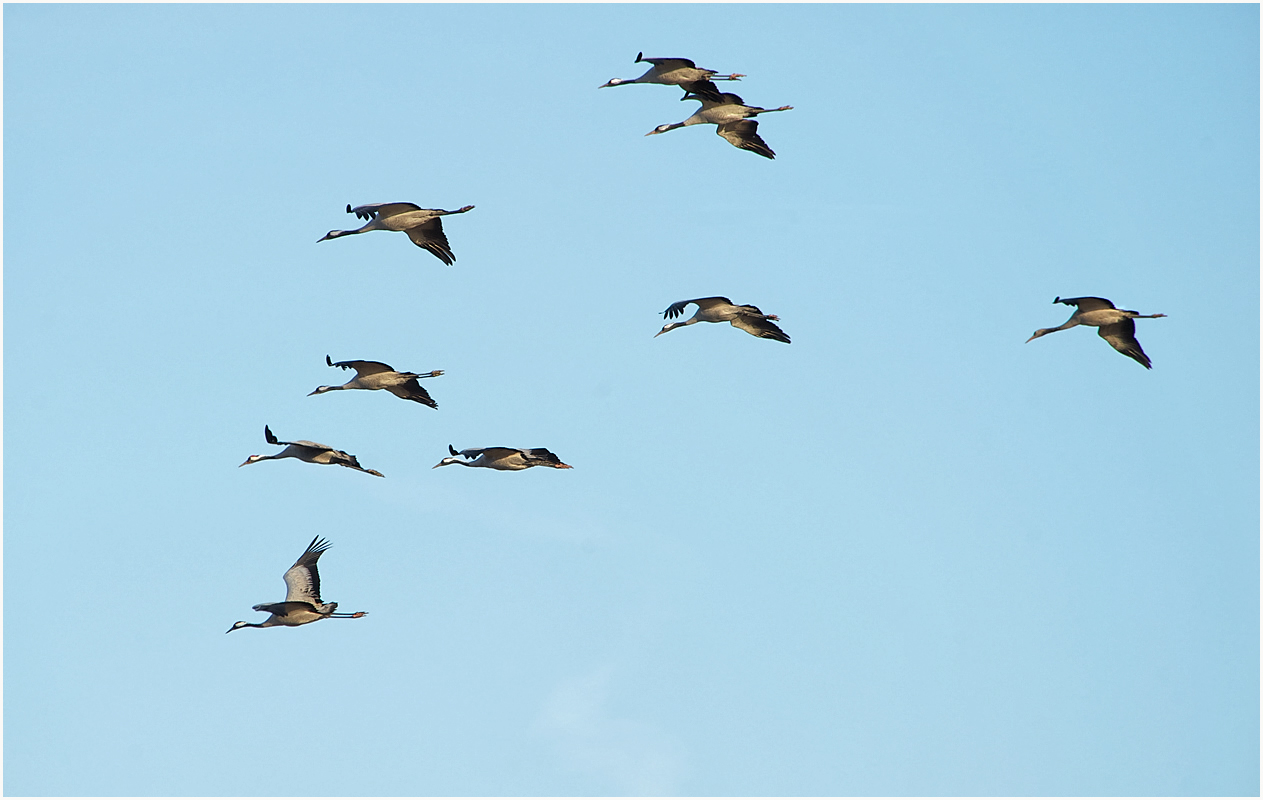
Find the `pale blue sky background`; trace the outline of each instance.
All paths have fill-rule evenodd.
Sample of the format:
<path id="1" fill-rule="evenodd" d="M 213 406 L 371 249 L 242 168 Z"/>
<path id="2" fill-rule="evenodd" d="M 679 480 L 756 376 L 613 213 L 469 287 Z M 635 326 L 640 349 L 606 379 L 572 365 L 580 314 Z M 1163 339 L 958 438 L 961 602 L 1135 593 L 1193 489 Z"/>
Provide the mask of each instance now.
<path id="1" fill-rule="evenodd" d="M 4 792 L 17 795 L 1257 794 L 1259 790 L 1259 22 L 1257 6 L 101 6 L 4 6 L 5 549 Z M 705 127 L 643 137 L 695 109 L 666 86 L 596 87 L 641 74 L 640 51 L 749 76 L 733 88 L 753 105 L 795 107 L 760 124 L 776 162 L 734 149 Z M 257 603 L 283 599 L 282 573 L 317 533 L 334 543 L 321 562 L 325 598 L 369 618 L 223 635 Z M 327 230 L 353 226 L 345 205 L 396 200 L 475 211 L 446 221 L 457 262 L 451 269 L 394 233 L 315 243 Z M 1082 328 L 1022 343 L 1070 316 L 1055 296 L 1098 295 L 1163 319 L 1138 322 L 1151 373 Z M 779 315 L 793 345 L 759 341 L 727 326 L 697 326 L 652 339 L 670 302 L 717 293 Z M 429 382 L 437 412 L 378 393 L 306 394 L 347 376 L 324 365 L 324 355 L 448 373 Z M 431 470 L 451 445 L 550 447 L 575 470 Z M 287 461 L 236 468 L 265 445 L 265 422 L 283 439 L 315 439 L 349 451 L 387 478 Z"/>

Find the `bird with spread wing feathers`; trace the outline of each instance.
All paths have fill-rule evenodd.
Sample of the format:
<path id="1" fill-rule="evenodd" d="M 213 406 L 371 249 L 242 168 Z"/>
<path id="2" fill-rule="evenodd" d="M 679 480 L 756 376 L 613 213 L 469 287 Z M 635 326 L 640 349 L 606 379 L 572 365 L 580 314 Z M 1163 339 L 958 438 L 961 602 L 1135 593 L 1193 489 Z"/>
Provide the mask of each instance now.
<path id="1" fill-rule="evenodd" d="M 356 370 L 356 376 L 345 384 L 334 386 L 319 386 L 307 396 L 325 393 L 330 391 L 358 389 L 367 390 L 386 390 L 400 398 L 416 402 L 437 409 L 437 404 L 418 382 L 417 378 L 427 378 L 440 376 L 444 374 L 441 369 L 422 374 L 407 372 L 398 372 L 388 365 L 381 362 L 358 360 L 335 362 L 327 355 L 326 360 L 328 366 Z"/>
<path id="2" fill-rule="evenodd" d="M 376 230 L 405 231 L 414 244 L 427 250 L 449 266 L 454 263 L 455 258 L 442 228 L 441 217 L 446 215 L 461 214 L 473 209 L 472 204 L 453 211 L 434 209 L 423 209 L 415 204 L 406 202 L 396 202 L 361 205 L 353 208 L 348 203 L 346 212 L 369 221 L 360 228 L 353 230 L 331 230 L 317 242 Z"/>
<path id="3" fill-rule="evenodd" d="M 281 452 L 273 455 L 252 455 L 238 467 L 266 460 L 294 458 L 310 463 L 321 464 L 333 464 L 350 468 L 380 477 L 385 477 L 380 472 L 362 467 L 355 456 L 323 444 L 302 440 L 291 442 L 279 441 L 265 424 L 265 439 L 269 444 L 287 446 Z"/>
<path id="4" fill-rule="evenodd" d="M 570 465 L 564 463 L 553 453 L 545 448 L 521 449 L 502 447 L 476 448 L 457 451 L 449 444 L 450 457 L 443 458 L 434 468 L 454 464 L 458 464 L 469 467 L 481 467 L 499 470 L 517 471 L 539 466 L 551 467 L 558 469 L 573 469 Z M 473 459 L 467 461 L 461 458 Z"/>
<path id="5" fill-rule="evenodd" d="M 780 321 L 776 315 L 765 315 L 754 305 L 735 305 L 727 297 L 710 297 L 676 302 L 671 305 L 663 312 L 664 318 L 672 319 L 682 315 L 686 306 L 690 304 L 696 304 L 698 309 L 694 316 L 686 320 L 665 325 L 654 337 L 675 329 L 701 322 L 730 322 L 732 326 L 757 337 L 790 343 L 790 337 L 772 321 Z"/>
<path id="6" fill-rule="evenodd" d="M 1098 335 L 1119 352 L 1135 360 L 1147 369 L 1151 369 L 1151 362 L 1135 337 L 1135 318 L 1163 318 L 1165 314 L 1142 315 L 1135 311 L 1118 309 L 1107 299 L 1095 297 L 1065 298 L 1058 297 L 1052 302 L 1076 306 L 1076 310 L 1067 322 L 1055 328 L 1038 329 L 1026 342 L 1051 333 L 1081 325 L 1098 327 Z"/>
<path id="7" fill-rule="evenodd" d="M 680 100 L 699 100 L 702 106 L 691 116 L 680 123 L 659 125 L 645 136 L 659 134 L 682 127 L 699 124 L 715 124 L 717 134 L 737 148 L 752 152 L 769 159 L 775 159 L 775 153 L 757 133 L 758 122 L 747 119 L 765 113 L 793 110 L 791 106 L 767 109 L 745 105 L 740 96 L 726 92 L 713 97 L 691 91 Z"/>
<path id="8" fill-rule="evenodd" d="M 328 542 L 316 536 L 294 564 L 284 574 L 283 578 L 287 587 L 287 594 L 284 602 L 253 605 L 255 611 L 267 612 L 271 615 L 262 623 L 236 622 L 226 633 L 246 627 L 263 628 L 278 626 L 294 627 L 329 618 L 361 618 L 368 612 L 336 613 L 337 603 L 324 603 L 320 598 L 320 581 L 316 563 L 323 552 L 331 546 Z"/>
<path id="9" fill-rule="evenodd" d="M 644 58 L 641 51 L 634 63 L 646 62 L 652 65 L 648 71 L 636 79 L 613 79 L 597 88 L 606 88 L 612 86 L 636 84 L 654 84 L 679 86 L 687 92 L 718 98 L 719 93 L 718 88 L 712 81 L 717 80 L 738 80 L 745 75 L 734 73 L 727 76 L 719 76 L 715 71 L 697 67 L 693 61 L 683 58 Z"/>

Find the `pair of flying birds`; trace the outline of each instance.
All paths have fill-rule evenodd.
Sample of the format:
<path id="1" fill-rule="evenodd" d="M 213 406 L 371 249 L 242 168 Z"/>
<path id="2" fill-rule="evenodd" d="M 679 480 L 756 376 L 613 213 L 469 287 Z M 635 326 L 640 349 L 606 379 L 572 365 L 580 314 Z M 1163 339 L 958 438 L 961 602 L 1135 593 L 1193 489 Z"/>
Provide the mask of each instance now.
<path id="1" fill-rule="evenodd" d="M 681 100 L 698 100 L 702 105 L 693 115 L 678 123 L 659 125 L 645 136 L 659 134 L 683 127 L 701 124 L 715 124 L 717 134 L 734 146 L 770 159 L 775 158 L 775 153 L 757 133 L 758 123 L 751 118 L 763 113 L 791 110 L 792 105 L 769 109 L 746 105 L 737 94 L 720 92 L 714 80 L 734 81 L 746 76 L 736 73 L 721 77 L 716 71 L 697 67 L 693 61 L 683 58 L 644 58 L 640 52 L 634 63 L 649 63 L 651 68 L 637 79 L 612 79 L 598 88 L 636 84 L 674 85 L 683 89 L 685 93 Z"/>

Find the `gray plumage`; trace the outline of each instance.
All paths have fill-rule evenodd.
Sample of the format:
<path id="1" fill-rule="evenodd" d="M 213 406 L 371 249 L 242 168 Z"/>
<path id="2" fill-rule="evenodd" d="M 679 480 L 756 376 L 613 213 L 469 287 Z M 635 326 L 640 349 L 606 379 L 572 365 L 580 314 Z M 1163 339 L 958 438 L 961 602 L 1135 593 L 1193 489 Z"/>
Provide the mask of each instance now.
<path id="1" fill-rule="evenodd" d="M 345 384 L 330 386 L 319 386 L 307 396 L 340 390 L 385 390 L 403 399 L 419 403 L 437 409 L 437 405 L 426 389 L 419 384 L 417 379 L 441 376 L 443 371 L 437 370 L 421 374 L 406 372 L 398 372 L 388 365 L 381 362 L 360 360 L 334 362 L 326 355 L 327 366 L 356 370 L 356 376 Z"/>
<path id="2" fill-rule="evenodd" d="M 1135 311 L 1118 309 L 1107 299 L 1095 297 L 1063 298 L 1058 297 L 1052 302 L 1075 306 L 1076 310 L 1067 322 L 1058 327 L 1036 330 L 1027 342 L 1051 333 L 1081 325 L 1097 327 L 1099 336 L 1119 352 L 1138 362 L 1147 369 L 1152 368 L 1150 359 L 1144 352 L 1135 336 L 1134 319 L 1167 317 L 1165 314 L 1142 315 Z"/>
<path id="3" fill-rule="evenodd" d="M 651 68 L 638 78 L 632 79 L 624 79 L 614 78 L 597 88 L 635 84 L 675 85 L 698 95 L 718 98 L 720 93 L 713 80 L 738 80 L 745 75 L 734 73 L 727 76 L 720 76 L 713 70 L 698 68 L 692 60 L 681 58 L 643 58 L 643 52 L 638 54 L 634 63 L 649 63 Z"/>
<path id="4" fill-rule="evenodd" d="M 310 463 L 327 465 L 332 464 L 350 468 L 380 477 L 385 477 L 380 472 L 362 467 L 355 456 L 323 444 L 302 440 L 290 442 L 278 440 L 265 424 L 265 438 L 268 443 L 274 445 L 285 445 L 285 449 L 275 455 L 252 455 L 239 466 L 257 463 L 261 461 L 294 458 Z"/>
<path id="5" fill-rule="evenodd" d="M 459 464 L 469 467 L 480 467 L 498 470 L 518 471 L 538 466 L 542 466 L 560 469 L 573 469 L 570 465 L 564 463 L 553 453 L 545 448 L 521 449 L 502 447 L 474 448 L 457 451 L 449 444 L 450 457 L 444 458 L 432 468 L 455 464 Z"/>
<path id="6" fill-rule="evenodd" d="M 789 344 L 791 338 L 773 322 L 780 320 L 777 316 L 763 314 L 760 309 L 752 305 L 735 305 L 727 297 L 710 297 L 681 301 L 671 304 L 663 313 L 665 319 L 673 319 L 682 315 L 686 306 L 690 304 L 696 304 L 698 309 L 694 316 L 681 322 L 667 324 L 656 334 L 654 338 L 672 330 L 700 322 L 729 322 L 732 326 L 759 338 L 769 339 Z"/>
<path id="7" fill-rule="evenodd" d="M 765 113 L 792 110 L 792 105 L 771 109 L 749 106 L 737 95 L 730 93 L 723 93 L 713 97 L 689 92 L 681 100 L 697 100 L 702 104 L 693 115 L 679 123 L 660 125 L 646 135 L 655 135 L 686 126 L 701 124 L 715 124 L 717 134 L 737 148 L 749 151 L 769 159 L 775 159 L 775 153 L 757 133 L 758 123 L 750 118 Z"/>
<path id="8" fill-rule="evenodd" d="M 455 258 L 442 227 L 441 216 L 461 214 L 473 209 L 472 204 L 453 211 L 437 209 L 423 209 L 415 204 L 406 202 L 364 204 L 353 208 L 348 204 L 345 212 L 355 214 L 357 218 L 367 220 L 366 225 L 354 230 L 331 230 L 319 241 L 376 230 L 401 231 L 406 233 L 414 244 L 427 250 L 449 266 L 454 263 Z"/>
<path id="9" fill-rule="evenodd" d="M 366 616 L 367 612 L 335 614 L 338 603 L 324 603 L 320 597 L 320 580 L 317 567 L 317 563 L 322 553 L 331 546 L 326 540 L 316 536 L 298 559 L 282 576 L 288 589 L 285 601 L 278 603 L 266 603 L 253 606 L 254 611 L 268 612 L 270 616 L 261 623 L 236 622 L 226 633 L 246 627 L 263 628 L 278 626 L 293 627 L 329 618 L 358 618 Z"/>

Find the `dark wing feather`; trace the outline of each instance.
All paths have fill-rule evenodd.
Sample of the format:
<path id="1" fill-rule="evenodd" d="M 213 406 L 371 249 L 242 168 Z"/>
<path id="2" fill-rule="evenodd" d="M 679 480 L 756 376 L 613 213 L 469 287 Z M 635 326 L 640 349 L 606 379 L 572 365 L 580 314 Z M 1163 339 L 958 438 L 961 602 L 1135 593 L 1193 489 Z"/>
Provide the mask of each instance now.
<path id="1" fill-rule="evenodd" d="M 422 210 L 416 204 L 408 202 L 396 202 L 392 203 L 385 203 L 367 204 L 352 208 L 348 207 L 348 213 L 354 213 L 358 218 L 366 220 L 374 218 L 379 214 L 390 216 L 404 212 Z"/>
<path id="2" fill-rule="evenodd" d="M 1080 311 L 1085 312 L 1115 308 L 1111 301 L 1103 298 L 1091 297 L 1069 298 L 1064 298 L 1056 297 L 1054 303 L 1077 306 Z"/>
<path id="3" fill-rule="evenodd" d="M 265 612 L 273 614 L 279 617 L 285 617 L 295 611 L 302 610 L 307 610 L 312 612 L 316 612 L 316 608 L 313 604 L 302 601 L 285 601 L 285 602 L 261 604 L 253 606 L 253 610 Z"/>
<path id="4" fill-rule="evenodd" d="M 535 448 L 521 451 L 526 458 L 528 462 L 539 463 L 559 464 L 563 463 L 558 456 L 545 448 Z"/>
<path id="5" fill-rule="evenodd" d="M 692 304 L 696 304 L 700 309 L 707 308 L 717 305 L 732 305 L 731 301 L 725 297 L 707 297 L 681 301 L 671 304 L 666 311 L 662 312 L 666 318 L 671 319 L 678 317 L 682 315 L 687 305 Z"/>
<path id="6" fill-rule="evenodd" d="M 763 317 L 741 315 L 731 320 L 731 325 L 759 338 L 771 339 L 789 344 L 791 340 L 787 334 L 771 321 Z"/>
<path id="7" fill-rule="evenodd" d="M 446 264 L 450 266 L 454 263 L 455 257 L 451 250 L 449 243 L 442 229 L 440 217 L 435 217 L 419 225 L 406 231 L 410 239 L 418 246 L 428 250 Z"/>
<path id="8" fill-rule="evenodd" d="M 712 80 L 699 80 L 684 83 L 679 85 L 687 92 L 697 96 L 697 99 L 704 100 L 703 106 L 712 105 L 723 104 L 723 96 L 720 92 L 718 87 Z"/>
<path id="9" fill-rule="evenodd" d="M 1134 334 L 1135 330 L 1134 320 L 1128 318 L 1119 323 L 1099 326 L 1098 335 L 1105 340 L 1115 349 L 1121 353 L 1135 360 L 1147 369 L 1151 369 L 1151 362 L 1149 358 L 1144 352 Z"/>
<path id="10" fill-rule="evenodd" d="M 757 122 L 749 119 L 744 119 L 717 126 L 717 133 L 734 146 L 757 154 L 770 159 L 775 159 L 775 153 L 757 133 Z"/>
<path id="11" fill-rule="evenodd" d="M 278 444 L 282 444 L 307 448 L 319 452 L 328 451 L 334 453 L 339 453 L 341 452 L 327 445 L 306 440 L 296 440 L 293 442 L 278 442 Z"/>
<path id="12" fill-rule="evenodd" d="M 489 461 L 497 461 L 515 454 L 520 454 L 524 452 L 515 448 L 503 447 L 488 447 L 461 451 L 461 454 L 473 459 L 477 458 L 481 455 L 486 455 Z"/>
<path id="13" fill-rule="evenodd" d="M 357 457 L 343 451 L 329 449 L 333 457 L 330 463 L 350 468 L 380 477 L 384 477 L 383 474 L 375 470 L 362 467 L 358 461 Z"/>
<path id="14" fill-rule="evenodd" d="M 437 403 L 431 397 L 426 389 L 420 385 L 415 377 L 404 383 L 388 387 L 387 391 L 403 399 L 413 401 L 437 409 Z"/>
<path id="15" fill-rule="evenodd" d="M 644 62 L 651 63 L 660 70 L 665 71 L 682 67 L 692 68 L 696 68 L 696 64 L 692 60 L 684 58 L 645 58 L 641 54 L 635 63 L 640 62 Z"/>
<path id="16" fill-rule="evenodd" d="M 331 362 L 329 366 L 345 369 L 353 369 L 361 376 L 366 376 L 386 372 L 394 372 L 393 368 L 386 364 L 381 362 L 360 360 L 347 360 L 349 361 Z"/>

